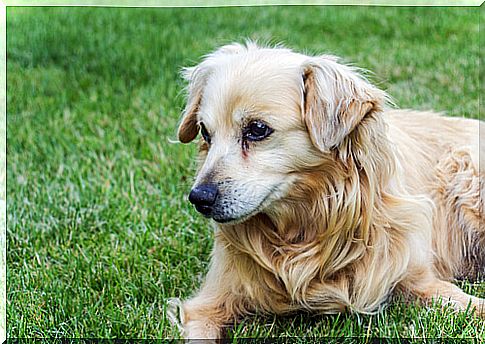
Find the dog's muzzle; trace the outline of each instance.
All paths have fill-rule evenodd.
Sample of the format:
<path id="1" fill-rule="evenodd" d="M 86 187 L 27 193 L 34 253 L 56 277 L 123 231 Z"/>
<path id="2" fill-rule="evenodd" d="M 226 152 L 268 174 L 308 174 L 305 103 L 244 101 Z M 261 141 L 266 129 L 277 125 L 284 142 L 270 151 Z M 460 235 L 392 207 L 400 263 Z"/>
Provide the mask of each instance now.
<path id="1" fill-rule="evenodd" d="M 219 192 L 217 186 L 214 184 L 202 184 L 192 189 L 189 195 L 189 200 L 195 207 L 197 211 L 208 217 L 212 214 L 214 205 L 216 201 Z"/>

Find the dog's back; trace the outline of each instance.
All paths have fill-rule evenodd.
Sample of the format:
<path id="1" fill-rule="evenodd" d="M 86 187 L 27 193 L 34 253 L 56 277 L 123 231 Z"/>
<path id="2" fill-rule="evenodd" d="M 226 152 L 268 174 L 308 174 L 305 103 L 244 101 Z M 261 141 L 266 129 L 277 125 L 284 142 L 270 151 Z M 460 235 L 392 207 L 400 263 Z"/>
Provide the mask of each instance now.
<path id="1" fill-rule="evenodd" d="M 479 139 L 479 129 L 481 122 L 476 120 L 441 116 L 435 113 L 401 110 L 391 110 L 386 115 L 389 126 L 389 137 L 396 144 L 398 153 L 402 155 L 401 159 L 404 179 L 408 191 L 413 194 L 424 193 L 435 202 L 433 245 L 436 257 L 436 271 L 444 278 L 468 278 L 475 279 L 485 274 L 485 232 L 483 224 L 484 206 L 481 195 L 485 195 L 485 189 L 483 179 L 485 175 L 480 168 L 479 158 L 484 156 L 485 148 Z"/>

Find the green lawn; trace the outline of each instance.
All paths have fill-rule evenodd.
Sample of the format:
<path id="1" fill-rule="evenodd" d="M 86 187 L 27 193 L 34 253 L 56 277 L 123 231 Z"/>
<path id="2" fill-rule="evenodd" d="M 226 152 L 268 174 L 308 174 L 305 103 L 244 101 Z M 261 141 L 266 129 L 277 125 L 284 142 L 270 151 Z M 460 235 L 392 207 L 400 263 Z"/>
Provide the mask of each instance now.
<path id="1" fill-rule="evenodd" d="M 211 225 L 188 204 L 187 197 L 195 167 L 195 145 L 173 144 L 179 115 L 184 103 L 183 84 L 178 74 L 181 66 L 192 65 L 218 45 L 248 37 L 271 42 L 281 42 L 300 51 L 333 53 L 356 65 L 372 70 L 374 82 L 390 92 L 399 106 L 444 111 L 451 115 L 478 117 L 479 78 L 478 9 L 472 8 L 264 7 L 242 8 L 171 9 L 55 8 L 7 8 L 8 88 L 8 286 L 7 323 L 9 337 L 85 337 L 164 338 L 178 336 L 165 317 L 165 301 L 171 297 L 187 298 L 197 289 L 206 270 L 212 242 Z M 396 303 L 380 314 L 371 316 L 351 315 L 310 317 L 303 315 L 286 318 L 251 318 L 235 326 L 232 335 L 237 337 L 278 336 L 485 337 L 485 323 L 475 316 Z M 485 298 L 484 283 L 475 285 L 464 284 L 465 291 Z"/>

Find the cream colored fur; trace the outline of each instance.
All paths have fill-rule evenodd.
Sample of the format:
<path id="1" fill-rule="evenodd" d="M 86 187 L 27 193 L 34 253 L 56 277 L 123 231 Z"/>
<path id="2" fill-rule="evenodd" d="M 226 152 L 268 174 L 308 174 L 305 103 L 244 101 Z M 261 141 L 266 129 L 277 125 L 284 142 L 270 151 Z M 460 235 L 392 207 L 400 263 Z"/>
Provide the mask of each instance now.
<path id="1" fill-rule="evenodd" d="M 192 141 L 199 133 L 199 123 L 203 122 L 212 137 L 210 145 L 201 141 L 201 164 L 194 186 L 207 181 L 218 184 L 219 192 L 215 223 L 215 241 L 209 271 L 201 288 L 195 296 L 184 303 L 182 320 L 185 336 L 192 338 L 219 338 L 223 326 L 254 312 L 284 314 L 301 310 L 323 313 L 351 311 L 366 313 L 379 311 L 393 293 L 404 293 L 428 300 L 439 298 L 461 310 L 470 305 L 479 316 L 484 314 L 484 300 L 466 294 L 451 282 L 456 278 L 476 279 L 485 273 L 485 232 L 482 222 L 485 207 L 479 193 L 484 192 L 483 173 L 479 168 L 479 152 L 485 153 L 484 147 L 479 144 L 479 121 L 446 117 L 430 112 L 388 109 L 388 95 L 368 82 L 357 69 L 341 64 L 332 56 L 305 56 L 280 47 L 268 48 L 249 43 L 228 45 L 205 57 L 199 65 L 185 70 L 185 77 L 189 81 L 187 105 L 179 129 L 179 140 L 184 143 Z M 245 146 L 241 144 L 241 130 L 250 120 L 262 120 L 275 130 L 267 139 Z"/>

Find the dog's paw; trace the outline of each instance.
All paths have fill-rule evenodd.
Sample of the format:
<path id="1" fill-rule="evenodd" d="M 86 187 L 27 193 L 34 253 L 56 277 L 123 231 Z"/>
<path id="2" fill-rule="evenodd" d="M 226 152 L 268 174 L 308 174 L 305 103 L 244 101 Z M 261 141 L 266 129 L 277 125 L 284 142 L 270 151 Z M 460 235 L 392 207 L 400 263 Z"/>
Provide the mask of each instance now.
<path id="1" fill-rule="evenodd" d="M 466 297 L 462 297 L 458 299 L 441 297 L 439 296 L 431 299 L 429 303 L 433 306 L 437 306 L 442 309 L 448 308 L 455 312 L 466 312 L 483 317 L 485 316 L 485 300 L 472 296 L 467 295 Z"/>
<path id="2" fill-rule="evenodd" d="M 485 318 L 485 299 L 478 298 L 476 297 L 472 297 L 471 302 L 471 306 L 475 314 L 483 318 Z"/>
<path id="3" fill-rule="evenodd" d="M 209 342 L 216 342 L 216 340 L 220 338 L 221 328 L 206 320 L 193 320 L 188 322 L 184 326 L 184 337 L 190 340 L 190 342 L 197 342 L 197 340 L 213 340 Z"/>

